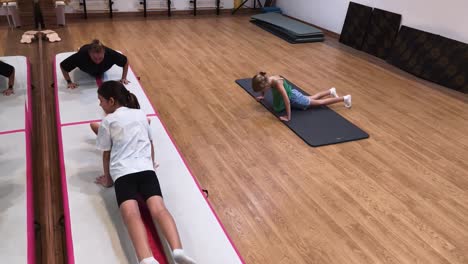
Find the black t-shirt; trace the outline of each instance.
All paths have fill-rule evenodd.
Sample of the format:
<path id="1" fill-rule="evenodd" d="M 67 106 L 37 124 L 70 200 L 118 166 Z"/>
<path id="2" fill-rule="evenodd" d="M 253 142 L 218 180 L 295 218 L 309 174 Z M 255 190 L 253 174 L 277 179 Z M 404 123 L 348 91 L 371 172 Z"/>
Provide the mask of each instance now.
<path id="1" fill-rule="evenodd" d="M 104 57 L 103 61 L 99 64 L 95 64 L 91 59 L 89 55 L 90 43 L 80 48 L 80 50 L 63 61 L 61 62 L 61 66 L 65 71 L 69 72 L 77 67 L 81 70 L 93 76 L 99 76 L 111 68 L 114 64 L 119 66 L 124 67 L 127 62 L 127 57 L 122 54 L 107 47 L 104 47 L 105 51 Z"/>
<path id="2" fill-rule="evenodd" d="M 6 77 L 10 77 L 14 70 L 14 67 L 8 64 L 1 61 L 0 62 L 0 74 Z"/>

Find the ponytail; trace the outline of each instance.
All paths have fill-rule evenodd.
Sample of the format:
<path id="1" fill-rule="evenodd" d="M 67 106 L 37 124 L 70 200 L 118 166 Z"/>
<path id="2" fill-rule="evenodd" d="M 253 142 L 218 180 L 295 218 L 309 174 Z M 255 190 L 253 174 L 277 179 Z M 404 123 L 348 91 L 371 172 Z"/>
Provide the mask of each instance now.
<path id="1" fill-rule="evenodd" d="M 99 88 L 97 92 L 101 96 L 107 100 L 112 98 L 116 101 L 122 106 L 135 109 L 140 109 L 140 106 L 137 97 L 132 93 L 127 90 L 123 84 L 117 81 L 105 81 Z"/>
<path id="2" fill-rule="evenodd" d="M 128 92 L 128 101 L 126 107 L 136 109 L 140 109 L 140 106 L 137 97 L 132 93 L 127 90 Z"/>

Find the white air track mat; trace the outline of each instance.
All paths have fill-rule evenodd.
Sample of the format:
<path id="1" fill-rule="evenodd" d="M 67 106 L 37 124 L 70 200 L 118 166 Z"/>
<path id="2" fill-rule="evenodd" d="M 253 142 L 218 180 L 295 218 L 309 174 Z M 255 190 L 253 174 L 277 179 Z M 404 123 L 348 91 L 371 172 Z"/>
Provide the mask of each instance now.
<path id="1" fill-rule="evenodd" d="M 30 136 L 30 129 L 31 107 L 30 102 L 27 98 L 29 90 L 29 66 L 26 57 L 16 56 L 14 57 L 0 57 L 1 60 L 15 67 L 16 78 L 14 88 L 16 93 L 7 97 L 0 94 L 0 172 L 0 233 L 2 237 L 0 241 L 0 257 L 2 263 L 16 264 L 35 263 L 34 252 L 34 241 L 32 191 Z M 7 86 L 7 79 L 1 77 L 0 85 L 2 92 Z"/>
<path id="2" fill-rule="evenodd" d="M 26 57 L 20 56 L 10 56 L 8 57 L 0 57 L 0 60 L 11 65 L 15 68 L 15 76 L 14 91 L 15 93 L 9 96 L 5 96 L 0 93 L 0 132 L 20 130 L 25 128 L 25 104 L 27 89 L 29 81 L 29 76 L 28 63 Z M 0 92 L 3 92 L 8 86 L 8 79 L 0 74 Z"/>
<path id="3" fill-rule="evenodd" d="M 64 195 L 65 217 L 69 263 L 137 263 L 132 245 L 118 209 L 113 189 L 104 189 L 93 183 L 95 178 L 102 173 L 102 153 L 95 148 L 95 136 L 88 127 L 91 121 L 100 120 L 104 115 L 97 98 L 97 82 L 79 70 L 74 70 L 71 74 L 73 81 L 80 85 L 76 90 L 67 89 L 67 84 L 60 71 L 60 62 L 72 53 L 62 53 L 57 55 L 55 65 L 57 101 L 57 117 L 60 146 Z M 175 219 L 184 249 L 188 255 L 201 264 L 233 264 L 244 263 L 205 197 L 145 94 L 132 70 L 130 68 L 127 78 L 131 83 L 125 87 L 137 96 L 142 108 L 151 119 L 151 125 L 153 133 L 156 159 L 160 165 L 157 172 L 166 205 Z M 121 67 L 114 67 L 104 74 L 104 80 L 120 80 L 122 71 Z M 159 262 L 173 263 L 171 258 Z"/>

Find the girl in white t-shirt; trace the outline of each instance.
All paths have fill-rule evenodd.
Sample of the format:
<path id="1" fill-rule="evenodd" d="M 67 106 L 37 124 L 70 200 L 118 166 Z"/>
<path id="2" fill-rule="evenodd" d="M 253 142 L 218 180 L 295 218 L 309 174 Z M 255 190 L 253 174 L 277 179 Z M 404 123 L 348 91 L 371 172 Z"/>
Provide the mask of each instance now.
<path id="1" fill-rule="evenodd" d="M 113 81 L 103 82 L 98 91 L 98 97 L 100 101 L 100 105 L 107 115 L 99 126 L 96 145 L 103 153 L 103 160 L 104 174 L 96 179 L 96 183 L 106 187 L 115 186 L 116 197 L 124 221 L 128 230 L 140 264 L 158 264 L 153 256 L 148 243 L 146 231 L 140 215 L 137 199 L 140 195 L 144 198 L 153 219 L 157 221 L 172 249 L 175 261 L 179 264 L 195 264 L 193 260 L 184 253 L 180 240 L 175 222 L 164 204 L 160 187 L 154 168 L 154 150 L 150 128 L 146 115 L 140 108 L 136 96 L 128 91 L 121 82 Z"/>

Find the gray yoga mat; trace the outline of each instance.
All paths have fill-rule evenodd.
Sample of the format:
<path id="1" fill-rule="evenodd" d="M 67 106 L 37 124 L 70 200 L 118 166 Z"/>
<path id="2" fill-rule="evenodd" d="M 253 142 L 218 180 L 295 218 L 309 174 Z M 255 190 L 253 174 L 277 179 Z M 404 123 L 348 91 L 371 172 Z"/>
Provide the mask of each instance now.
<path id="1" fill-rule="evenodd" d="M 298 37 L 308 37 L 312 36 L 323 35 L 322 31 L 314 27 L 293 19 L 277 13 L 264 13 L 262 14 L 258 14 L 251 17 L 252 20 L 256 20 L 264 22 L 281 28 L 292 33 L 293 34 Z"/>
<path id="2" fill-rule="evenodd" d="M 300 110 L 292 109 L 291 120 L 283 123 L 288 127 L 308 144 L 314 147 L 340 143 L 368 138 L 368 134 L 326 106 L 311 108 L 307 110 Z M 261 104 L 277 117 L 286 113 L 278 113 L 273 109 L 272 105 L 273 100 L 271 92 L 266 92 L 264 101 L 263 99 Z M 254 92 L 251 85 L 251 78 L 235 80 L 238 85 L 239 85 L 252 96 L 255 97 L 260 94 Z M 292 83 L 288 81 L 292 86 L 295 89 L 307 95 L 304 91 Z"/>
<path id="3" fill-rule="evenodd" d="M 323 34 L 320 34 L 308 36 L 296 36 L 290 32 L 274 25 L 264 22 L 257 20 L 251 20 L 250 22 L 271 33 L 278 37 L 282 38 L 283 39 L 292 44 L 318 42 L 324 41 L 324 37 Z"/>

